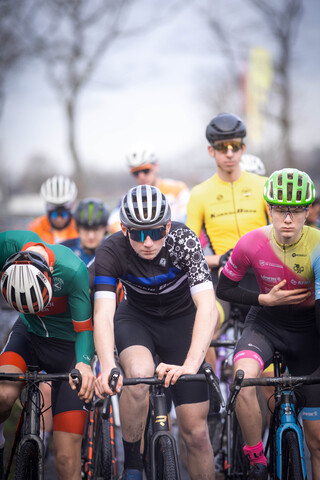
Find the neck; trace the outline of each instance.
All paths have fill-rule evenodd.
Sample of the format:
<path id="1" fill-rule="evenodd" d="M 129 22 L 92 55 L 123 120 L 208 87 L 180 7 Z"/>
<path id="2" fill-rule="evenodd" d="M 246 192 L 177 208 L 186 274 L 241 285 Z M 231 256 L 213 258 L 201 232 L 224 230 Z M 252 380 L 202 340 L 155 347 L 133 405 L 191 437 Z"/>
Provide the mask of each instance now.
<path id="1" fill-rule="evenodd" d="M 217 174 L 220 179 L 225 182 L 229 182 L 232 183 L 238 180 L 240 177 L 242 173 L 241 168 L 239 167 L 235 169 L 231 172 L 227 172 L 223 171 L 219 166 L 217 169 Z"/>

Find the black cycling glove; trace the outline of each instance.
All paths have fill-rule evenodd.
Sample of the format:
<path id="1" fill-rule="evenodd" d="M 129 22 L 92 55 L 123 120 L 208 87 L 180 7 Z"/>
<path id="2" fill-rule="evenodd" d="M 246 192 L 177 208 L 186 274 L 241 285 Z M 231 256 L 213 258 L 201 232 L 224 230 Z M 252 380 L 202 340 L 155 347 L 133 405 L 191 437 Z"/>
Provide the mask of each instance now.
<path id="1" fill-rule="evenodd" d="M 219 260 L 219 267 L 224 267 L 228 260 L 231 255 L 233 248 L 230 249 L 222 255 L 221 256 Z"/>

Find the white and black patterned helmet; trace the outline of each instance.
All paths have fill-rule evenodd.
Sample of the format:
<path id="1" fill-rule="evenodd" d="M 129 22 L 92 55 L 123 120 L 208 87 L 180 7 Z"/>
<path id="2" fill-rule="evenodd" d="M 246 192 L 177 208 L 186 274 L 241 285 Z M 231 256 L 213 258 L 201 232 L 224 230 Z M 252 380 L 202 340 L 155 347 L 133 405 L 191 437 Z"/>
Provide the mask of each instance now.
<path id="1" fill-rule="evenodd" d="M 250 154 L 242 154 L 240 164 L 241 169 L 250 173 L 252 173 L 263 176 L 266 172 L 266 169 L 264 164 L 260 158 L 254 155 Z"/>
<path id="2" fill-rule="evenodd" d="M 7 260 L 1 272 L 1 290 L 5 299 L 10 306 L 21 313 L 34 314 L 43 311 L 51 300 L 52 296 L 52 275 L 49 267 L 42 256 L 36 252 L 26 251 L 22 251 L 10 256 Z"/>
<path id="3" fill-rule="evenodd" d="M 57 206 L 66 206 L 71 208 L 77 196 L 77 188 L 74 182 L 69 178 L 61 175 L 59 176 L 54 176 L 48 179 L 42 184 L 40 192 L 42 196 L 46 203 Z"/>
<path id="4" fill-rule="evenodd" d="M 120 220 L 123 225 L 128 228 L 147 228 L 159 226 L 167 224 L 171 218 L 171 210 L 166 197 L 157 187 L 146 185 L 140 185 L 129 190 L 122 200 L 120 211 Z"/>

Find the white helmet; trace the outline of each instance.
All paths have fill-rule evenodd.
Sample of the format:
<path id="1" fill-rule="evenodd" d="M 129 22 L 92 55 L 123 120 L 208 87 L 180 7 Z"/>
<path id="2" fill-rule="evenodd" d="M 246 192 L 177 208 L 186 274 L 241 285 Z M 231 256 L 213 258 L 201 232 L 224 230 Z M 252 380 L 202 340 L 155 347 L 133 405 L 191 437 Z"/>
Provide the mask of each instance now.
<path id="1" fill-rule="evenodd" d="M 126 154 L 127 163 L 130 169 L 135 169 L 147 164 L 155 164 L 158 160 L 156 155 L 153 149 L 147 146 L 137 146 L 132 148 L 130 152 Z"/>
<path id="2" fill-rule="evenodd" d="M 77 196 L 77 188 L 75 184 L 72 180 L 67 177 L 61 176 L 54 176 L 48 179 L 42 184 L 41 189 L 41 194 L 46 203 L 59 206 L 72 206 Z"/>
<path id="3" fill-rule="evenodd" d="M 240 165 L 241 169 L 250 173 L 252 173 L 263 176 L 266 172 L 266 168 L 265 168 L 264 164 L 260 158 L 254 155 L 250 154 L 243 154 L 241 158 Z"/>
<path id="4" fill-rule="evenodd" d="M 149 228 L 167 224 L 171 217 L 171 210 L 166 197 L 157 187 L 146 185 L 140 185 L 129 190 L 122 200 L 120 210 L 120 220 L 123 225 L 128 228 Z"/>
<path id="5" fill-rule="evenodd" d="M 5 299 L 12 308 L 22 313 L 29 314 L 35 314 L 44 310 L 52 298 L 52 275 L 49 267 L 42 256 L 36 252 L 26 251 L 21 251 L 10 256 L 7 260 L 1 272 L 1 280 L 0 282 L 1 290 Z"/>

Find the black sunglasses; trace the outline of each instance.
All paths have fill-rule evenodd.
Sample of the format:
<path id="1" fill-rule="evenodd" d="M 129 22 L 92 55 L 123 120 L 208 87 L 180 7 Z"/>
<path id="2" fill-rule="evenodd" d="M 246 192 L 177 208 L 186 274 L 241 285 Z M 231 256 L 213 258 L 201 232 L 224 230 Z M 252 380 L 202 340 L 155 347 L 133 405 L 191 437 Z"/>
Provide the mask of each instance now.
<path id="1" fill-rule="evenodd" d="M 142 172 L 146 175 L 150 173 L 151 169 L 149 168 L 145 168 L 147 169 L 136 170 L 138 171 L 133 171 L 132 174 L 133 175 L 136 177 L 138 177 L 141 172 L 142 174 Z"/>
<path id="2" fill-rule="evenodd" d="M 158 228 L 152 229 L 143 229 L 139 230 L 133 229 L 128 229 L 128 230 L 131 240 L 138 242 L 144 242 L 148 236 L 154 241 L 160 240 L 161 239 L 165 237 L 166 233 L 166 228 L 167 227 L 163 226 Z"/>

